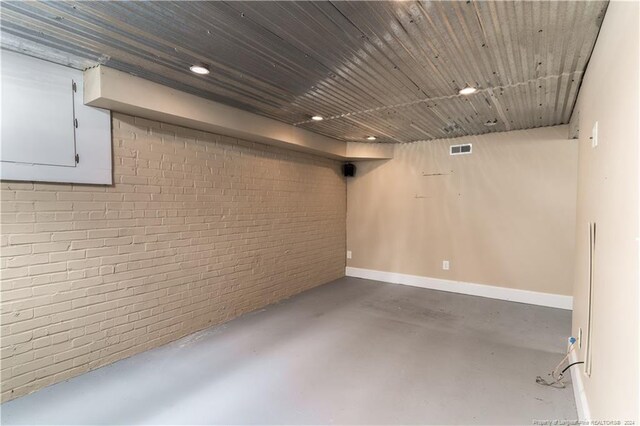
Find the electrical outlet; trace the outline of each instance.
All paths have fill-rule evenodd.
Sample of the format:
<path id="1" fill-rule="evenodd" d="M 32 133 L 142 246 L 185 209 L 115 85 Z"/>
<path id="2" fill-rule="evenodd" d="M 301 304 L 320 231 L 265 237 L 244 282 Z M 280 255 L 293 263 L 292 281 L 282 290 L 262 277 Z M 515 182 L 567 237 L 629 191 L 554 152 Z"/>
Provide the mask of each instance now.
<path id="1" fill-rule="evenodd" d="M 448 260 L 444 260 L 442 263 L 442 269 L 445 270 L 449 270 L 450 268 L 450 264 Z"/>
<path id="2" fill-rule="evenodd" d="M 349 251 L 349 249 L 346 253 L 346 257 L 347 259 L 351 259 L 352 257 L 352 251 Z"/>
<path id="3" fill-rule="evenodd" d="M 594 148 L 598 146 L 598 122 L 596 121 L 593 126 L 592 131 L 591 141 L 592 143 L 592 148 Z"/>
<path id="4" fill-rule="evenodd" d="M 578 347 L 579 348 L 581 348 L 582 340 L 582 336 L 583 332 L 581 326 L 578 331 L 577 341 Z"/>

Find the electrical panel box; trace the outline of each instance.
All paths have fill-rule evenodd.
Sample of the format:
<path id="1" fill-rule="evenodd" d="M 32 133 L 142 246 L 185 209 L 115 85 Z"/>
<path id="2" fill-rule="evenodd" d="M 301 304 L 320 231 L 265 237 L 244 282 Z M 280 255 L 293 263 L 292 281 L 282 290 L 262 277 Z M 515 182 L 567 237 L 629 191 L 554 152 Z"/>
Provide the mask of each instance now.
<path id="1" fill-rule="evenodd" d="M 2 50 L 0 66 L 0 179 L 10 180 L 112 184 L 111 146 L 111 120 L 109 111 L 83 105 L 83 72 L 13 52 Z"/>

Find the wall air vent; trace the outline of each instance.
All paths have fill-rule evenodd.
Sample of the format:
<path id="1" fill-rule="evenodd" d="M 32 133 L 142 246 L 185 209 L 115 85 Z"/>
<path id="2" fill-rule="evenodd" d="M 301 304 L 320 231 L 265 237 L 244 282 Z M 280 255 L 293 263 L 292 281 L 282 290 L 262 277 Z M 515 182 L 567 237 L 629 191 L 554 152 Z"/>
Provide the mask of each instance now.
<path id="1" fill-rule="evenodd" d="M 471 154 L 472 152 L 472 144 L 464 144 L 460 145 L 451 145 L 450 148 L 450 155 L 456 155 Z"/>

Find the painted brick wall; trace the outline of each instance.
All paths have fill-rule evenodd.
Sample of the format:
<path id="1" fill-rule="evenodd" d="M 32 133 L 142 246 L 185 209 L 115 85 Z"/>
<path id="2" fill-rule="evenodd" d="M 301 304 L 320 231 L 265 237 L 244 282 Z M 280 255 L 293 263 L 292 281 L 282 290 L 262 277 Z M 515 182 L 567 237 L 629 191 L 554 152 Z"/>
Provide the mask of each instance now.
<path id="1" fill-rule="evenodd" d="M 337 161 L 122 115 L 113 114 L 114 186 L 2 182 L 1 226 L 1 357 L 2 401 L 7 400 L 160 345 L 345 275 L 345 226 L 346 188 Z"/>

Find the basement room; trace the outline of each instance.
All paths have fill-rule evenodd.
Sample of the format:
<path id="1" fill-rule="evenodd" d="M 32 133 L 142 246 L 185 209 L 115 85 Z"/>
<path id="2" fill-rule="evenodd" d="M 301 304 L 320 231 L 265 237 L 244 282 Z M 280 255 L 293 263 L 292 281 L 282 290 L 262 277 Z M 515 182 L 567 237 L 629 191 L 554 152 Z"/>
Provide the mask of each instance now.
<path id="1" fill-rule="evenodd" d="M 0 3 L 0 419 L 2 425 L 639 425 L 640 421 L 640 1 L 409 0 L 361 1 L 4 1 Z"/>

